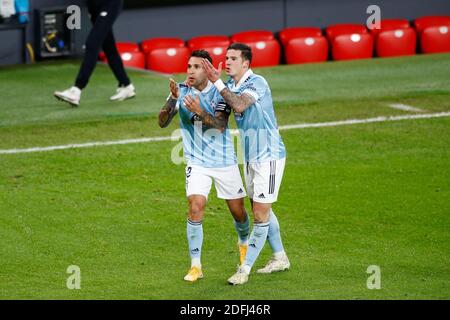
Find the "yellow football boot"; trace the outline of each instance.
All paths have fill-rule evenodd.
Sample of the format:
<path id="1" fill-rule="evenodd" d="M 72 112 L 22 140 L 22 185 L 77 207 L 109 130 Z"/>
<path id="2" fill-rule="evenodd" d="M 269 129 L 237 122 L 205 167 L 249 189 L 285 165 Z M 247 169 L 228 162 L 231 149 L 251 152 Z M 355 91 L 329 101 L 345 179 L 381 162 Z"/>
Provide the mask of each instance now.
<path id="1" fill-rule="evenodd" d="M 185 281 L 194 282 L 198 280 L 199 279 L 203 278 L 203 274 L 201 268 L 200 268 L 196 266 L 192 266 L 194 267 L 191 267 L 188 273 L 184 278 Z"/>
<path id="2" fill-rule="evenodd" d="M 248 247 L 248 245 L 246 244 L 238 244 L 239 252 L 240 261 L 240 265 L 242 265 L 245 259 Z"/>

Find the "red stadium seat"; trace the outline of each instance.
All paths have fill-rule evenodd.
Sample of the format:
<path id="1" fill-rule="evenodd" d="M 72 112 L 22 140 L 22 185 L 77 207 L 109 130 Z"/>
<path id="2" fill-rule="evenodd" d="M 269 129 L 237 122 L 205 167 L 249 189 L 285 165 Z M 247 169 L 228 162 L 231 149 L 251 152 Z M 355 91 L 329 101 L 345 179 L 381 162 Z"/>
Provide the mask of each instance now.
<path id="1" fill-rule="evenodd" d="M 244 43 L 256 41 L 272 40 L 275 39 L 275 38 L 272 32 L 265 30 L 249 30 L 251 31 L 246 31 L 233 34 L 231 37 L 231 42 L 240 42 Z"/>
<path id="2" fill-rule="evenodd" d="M 280 31 L 279 34 L 279 38 L 281 42 L 284 47 L 286 46 L 289 40 L 294 39 L 312 37 L 318 37 L 322 36 L 322 32 L 320 28 L 312 27 L 289 27 L 291 28 L 286 28 Z"/>
<path id="3" fill-rule="evenodd" d="M 339 35 L 333 38 L 331 45 L 332 45 L 332 56 L 334 60 L 345 60 L 360 59 L 371 58 L 373 55 L 373 36 L 367 33 L 359 34 L 349 34 Z"/>
<path id="4" fill-rule="evenodd" d="M 280 45 L 274 36 L 272 32 L 268 31 L 260 30 L 256 30 L 252 31 L 249 31 L 237 33 L 231 36 L 231 42 L 239 42 L 244 43 L 248 45 L 252 48 L 253 58 L 251 63 L 252 67 L 273 66 L 278 65 L 280 61 Z"/>
<path id="5" fill-rule="evenodd" d="M 336 24 L 338 25 L 333 25 L 326 28 L 326 35 L 330 42 L 332 42 L 337 36 L 342 35 L 363 34 L 369 33 L 365 25 L 353 24 Z"/>
<path id="6" fill-rule="evenodd" d="M 419 18 L 414 21 L 414 24 L 416 29 L 419 34 L 429 27 L 438 27 L 448 25 L 446 26 L 450 25 L 450 16 L 425 16 Z"/>
<path id="7" fill-rule="evenodd" d="M 147 54 L 153 50 L 157 49 L 176 48 L 181 48 L 185 46 L 185 43 L 183 39 L 179 38 L 152 38 L 154 39 L 149 39 L 142 41 L 141 45 L 142 51 L 146 54 Z"/>
<path id="8" fill-rule="evenodd" d="M 192 38 L 187 42 L 187 46 L 192 50 L 196 50 L 201 49 L 205 47 L 212 47 L 217 46 L 221 47 L 230 45 L 230 40 L 228 36 L 214 35 L 212 36 L 201 36 Z"/>
<path id="9" fill-rule="evenodd" d="M 333 25 L 326 28 L 326 33 L 331 45 L 332 56 L 334 60 L 345 60 L 371 58 L 373 55 L 373 37 L 368 31 L 365 25 L 353 24 L 336 24 L 338 25 Z"/>
<path id="10" fill-rule="evenodd" d="M 280 63 L 280 45 L 277 40 L 262 40 L 264 41 L 250 42 L 245 43 L 250 46 L 252 49 L 253 56 L 251 65 L 252 67 L 275 66 Z"/>
<path id="11" fill-rule="evenodd" d="M 437 53 L 450 52 L 450 23 L 449 25 L 445 25 L 437 27 L 428 27 L 424 29 L 421 33 L 420 37 L 421 49 L 423 53 Z"/>
<path id="12" fill-rule="evenodd" d="M 417 39 L 416 32 L 410 25 L 409 21 L 405 19 L 383 19 L 381 22 L 380 29 L 374 29 L 376 28 L 369 29 L 374 38 L 377 57 L 389 57 L 409 55 L 413 55 L 416 53 Z"/>
<path id="13" fill-rule="evenodd" d="M 128 67 L 142 68 L 145 69 L 145 56 L 140 50 L 139 46 L 135 43 L 117 43 L 116 46 L 121 56 L 124 65 Z"/>
<path id="14" fill-rule="evenodd" d="M 115 44 L 119 52 L 140 52 L 140 50 L 138 44 L 129 42 L 120 42 Z"/>
<path id="15" fill-rule="evenodd" d="M 230 40 L 228 36 L 200 36 L 192 38 L 188 42 L 188 46 L 191 51 L 202 49 L 209 52 L 213 60 L 213 64 L 216 68 L 220 62 L 225 63 L 227 49 L 230 44 Z"/>
<path id="16" fill-rule="evenodd" d="M 290 64 L 294 64 L 326 61 L 328 57 L 328 40 L 323 36 L 320 28 L 310 27 L 289 27 L 291 28 L 286 28 L 280 31 L 279 38 L 283 46 L 286 63 Z"/>
<path id="17" fill-rule="evenodd" d="M 124 66 L 130 67 L 141 68 L 145 68 L 145 55 L 139 50 L 139 46 L 135 43 L 127 42 L 122 42 L 120 43 L 116 43 L 116 47 L 118 51 L 121 56 Z M 100 61 L 107 62 L 106 56 L 104 52 L 100 52 L 99 57 Z"/>
<path id="18" fill-rule="evenodd" d="M 382 57 L 389 57 L 409 55 L 414 55 L 416 52 L 417 40 L 416 31 L 412 28 L 405 28 L 403 29 L 392 30 L 386 31 L 381 31 L 376 37 L 376 50 L 377 56 Z"/>
<path id="19" fill-rule="evenodd" d="M 411 28 L 409 21 L 406 19 L 382 19 L 380 25 L 380 29 L 369 29 L 372 34 L 372 35 L 376 36 L 377 35 L 382 31 L 392 31 L 400 29 L 404 29 Z"/>
<path id="20" fill-rule="evenodd" d="M 418 33 L 419 33 L 421 51 L 424 53 L 433 53 L 450 52 L 450 37 L 449 33 L 450 25 L 450 16 L 424 16 L 426 17 L 421 17 L 415 20 L 414 24 Z"/>
<path id="21" fill-rule="evenodd" d="M 151 50 L 147 55 L 147 69 L 164 73 L 185 73 L 187 69 L 187 64 L 190 54 L 190 50 L 186 47 L 180 47 L 176 48 L 163 48 Z"/>
<path id="22" fill-rule="evenodd" d="M 285 53 L 286 63 L 289 64 L 310 63 L 315 62 L 323 62 L 327 60 L 328 56 L 328 42 L 326 38 L 322 36 L 315 36 L 311 37 L 307 37 L 297 38 L 289 40 L 285 48 Z"/>
<path id="23" fill-rule="evenodd" d="M 217 46 L 213 46 L 215 47 L 204 47 L 201 49 L 208 51 L 213 61 L 213 65 L 217 68 L 220 62 L 224 63 L 222 64 L 223 69 L 225 64 L 226 58 L 226 54 L 228 46 L 221 46 L 223 47 Z"/>
<path id="24" fill-rule="evenodd" d="M 140 68 L 145 69 L 145 57 L 144 53 L 140 52 L 120 52 L 120 53 L 124 66 L 131 67 Z"/>
<path id="25" fill-rule="evenodd" d="M 119 53 L 124 52 L 140 52 L 139 47 L 136 43 L 126 42 L 118 42 L 120 43 L 116 43 L 116 47 Z M 106 56 L 104 52 L 102 50 L 99 54 L 99 57 L 100 61 L 106 62 Z"/>

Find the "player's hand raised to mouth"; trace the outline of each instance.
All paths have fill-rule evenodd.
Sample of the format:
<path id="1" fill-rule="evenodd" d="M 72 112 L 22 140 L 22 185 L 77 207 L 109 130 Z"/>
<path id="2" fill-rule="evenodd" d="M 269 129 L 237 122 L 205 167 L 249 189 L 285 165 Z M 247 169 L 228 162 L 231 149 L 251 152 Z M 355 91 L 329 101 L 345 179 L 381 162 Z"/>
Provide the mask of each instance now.
<path id="1" fill-rule="evenodd" d="M 188 95 L 186 95 L 183 101 L 186 106 L 187 109 L 192 112 L 198 115 L 199 115 L 203 112 L 202 111 L 200 104 L 200 100 L 198 96 L 197 95 L 194 99 L 192 96 Z"/>
<path id="2" fill-rule="evenodd" d="M 214 67 L 211 63 L 211 62 L 206 59 L 202 59 L 202 65 L 204 69 L 205 70 L 209 81 L 213 82 L 213 83 L 220 79 L 221 74 L 222 70 L 222 62 L 219 63 L 218 68 L 219 69 L 214 68 Z"/>

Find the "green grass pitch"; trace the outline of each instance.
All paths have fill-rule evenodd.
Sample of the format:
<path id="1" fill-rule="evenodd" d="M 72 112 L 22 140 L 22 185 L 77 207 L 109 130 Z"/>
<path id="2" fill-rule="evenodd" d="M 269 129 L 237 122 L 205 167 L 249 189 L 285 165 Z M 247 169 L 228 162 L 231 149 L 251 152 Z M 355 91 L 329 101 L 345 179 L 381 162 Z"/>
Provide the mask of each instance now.
<path id="1" fill-rule="evenodd" d="M 224 202 L 217 200 L 213 189 L 204 219 L 204 242 L 202 260 L 205 278 L 193 284 L 182 281 L 190 265 L 185 232 L 187 205 L 184 188 L 184 166 L 171 163 L 170 152 L 177 142 L 167 141 L 26 153 L 0 154 L 0 299 L 348 299 L 450 299 L 450 117 L 435 118 L 287 130 L 281 132 L 288 152 L 287 164 L 278 202 L 273 207 L 280 221 L 283 240 L 292 265 L 289 271 L 271 275 L 252 274 L 247 285 L 235 287 L 226 284 L 226 279 L 234 273 L 238 260 L 234 227 Z M 107 67 L 99 65 L 83 95 L 80 108 L 71 108 L 52 98 L 52 91 L 71 86 L 80 62 L 68 61 L 0 69 L 0 150 L 18 149 L 169 135 L 177 128 L 178 120 L 164 130 L 157 127 L 157 114 L 168 92 L 168 77 L 133 70 L 130 75 L 137 89 L 137 98 L 121 103 L 110 103 L 107 98 L 114 93 L 115 81 Z M 450 54 L 391 58 L 256 69 L 271 85 L 279 125 L 325 122 L 386 116 L 421 114 L 389 108 L 389 104 L 403 104 L 422 109 L 426 113 L 450 112 Z M 69 265 L 78 265 L 81 271 L 81 290 L 69 290 L 66 286 Z M 381 271 L 381 290 L 369 290 L 367 267 L 377 264 Z M 265 264 L 271 253 L 266 244 L 253 270 Z M 184 75 L 175 75 L 179 82 Z"/>

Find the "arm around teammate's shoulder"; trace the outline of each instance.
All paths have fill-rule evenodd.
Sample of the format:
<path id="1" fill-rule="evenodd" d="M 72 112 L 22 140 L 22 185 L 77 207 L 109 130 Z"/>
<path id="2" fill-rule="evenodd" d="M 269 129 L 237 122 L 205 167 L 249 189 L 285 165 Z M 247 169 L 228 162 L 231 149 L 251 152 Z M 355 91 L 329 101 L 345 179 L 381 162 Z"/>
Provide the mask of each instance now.
<path id="1" fill-rule="evenodd" d="M 238 95 L 227 88 L 223 88 L 220 92 L 223 98 L 230 107 L 237 113 L 241 113 L 256 102 L 255 98 L 252 96 L 248 94 L 244 93 L 240 95 Z"/>

